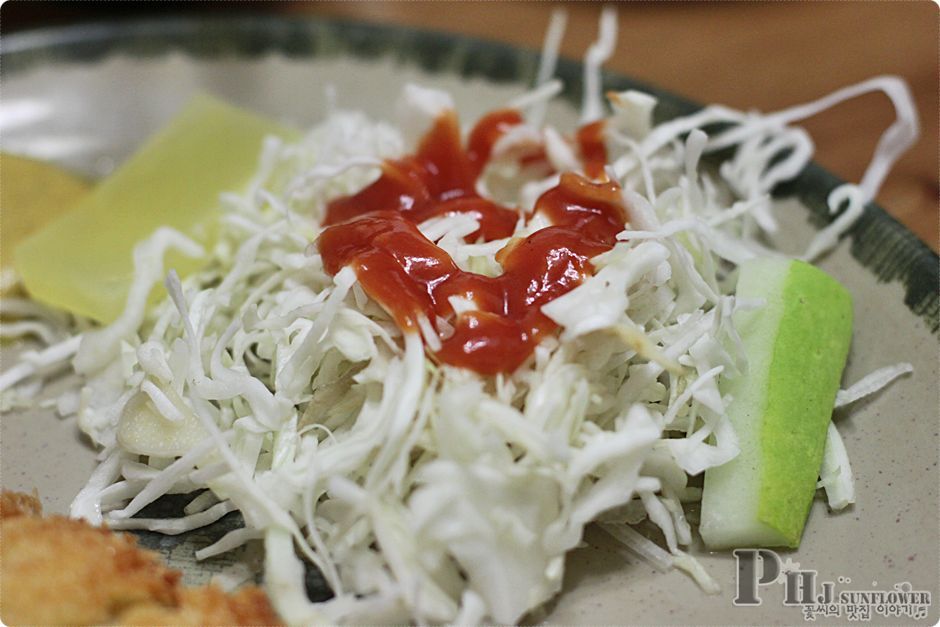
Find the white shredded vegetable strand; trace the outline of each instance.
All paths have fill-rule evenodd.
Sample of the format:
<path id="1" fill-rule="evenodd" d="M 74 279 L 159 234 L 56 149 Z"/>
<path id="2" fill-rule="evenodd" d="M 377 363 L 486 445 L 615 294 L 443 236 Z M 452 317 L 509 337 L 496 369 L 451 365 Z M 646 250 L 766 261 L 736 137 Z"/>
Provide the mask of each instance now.
<path id="1" fill-rule="evenodd" d="M 203 527 L 220 519 L 226 514 L 236 510 L 235 506 L 229 501 L 217 504 L 202 512 L 188 515 L 178 518 L 167 519 L 127 518 L 114 518 L 106 516 L 104 521 L 110 528 L 119 530 L 142 529 L 169 535 L 175 535 Z"/>
<path id="2" fill-rule="evenodd" d="M 618 25 L 616 11 L 613 7 L 605 6 L 601 13 L 598 29 L 598 38 L 590 47 L 584 59 L 584 86 L 581 119 L 582 124 L 593 122 L 604 117 L 603 94 L 601 75 L 601 67 L 612 55 L 616 46 Z"/>
<path id="3" fill-rule="evenodd" d="M 747 360 L 731 314 L 761 304 L 737 300 L 729 284 L 736 263 L 772 254 L 760 240 L 776 228 L 770 193 L 779 182 L 796 177 L 812 157 L 812 138 L 793 124 L 855 95 L 882 90 L 895 104 L 898 119 L 884 134 L 861 184 L 837 187 L 827 201 L 836 219 L 809 244 L 805 257 L 814 259 L 835 245 L 875 195 L 892 163 L 916 136 L 918 125 L 909 92 L 897 77 L 874 78 L 813 102 L 766 115 L 715 106 L 654 126 L 655 97 L 635 91 L 611 94 L 609 116 L 602 97 L 601 67 L 616 49 L 617 17 L 606 7 L 585 60 L 581 124 L 603 120 L 609 177 L 620 186 L 629 218 L 611 249 L 591 259 L 593 274 L 540 309 L 560 330 L 546 335 L 517 371 L 487 377 L 430 358 L 457 330 L 456 318 L 480 308 L 471 293 L 450 296 L 454 317 L 417 315 L 415 327 L 403 330 L 359 282 L 356 266 L 328 274 L 316 244 L 330 200 L 357 192 L 375 180 L 387 159 L 401 157 L 454 101 L 445 91 L 417 85 L 405 85 L 395 125 L 331 105 L 329 115 L 297 141 L 268 139 L 247 190 L 222 194 L 218 241 L 206 250 L 179 232 L 161 228 L 134 249 L 134 277 L 122 315 L 110 325 L 93 329 L 12 299 L 3 311 L 24 319 L 1 330 L 4 336 L 34 336 L 47 347 L 25 352 L 0 378 L 3 407 L 27 403 L 45 379 L 71 361 L 83 387 L 58 403 L 103 450 L 100 465 L 72 504 L 71 515 L 119 528 L 183 534 L 239 510 L 245 524 L 195 552 L 201 561 L 262 539 L 265 587 L 277 612 L 288 623 L 510 624 L 531 615 L 562 588 L 566 553 L 581 544 L 585 526 L 595 521 L 629 551 L 661 570 L 682 569 L 709 593 L 718 585 L 686 550 L 693 535 L 683 507 L 701 494 L 687 479 L 738 455 L 738 440 L 726 415 L 720 378 L 746 371 Z M 475 214 L 442 215 L 415 226 L 465 270 L 492 277 L 502 273 L 499 251 L 551 223 L 532 209 L 541 194 L 558 185 L 562 172 L 583 170 L 582 156 L 569 131 L 544 123 L 547 102 L 563 89 L 553 75 L 566 20 L 562 11 L 553 12 L 535 86 L 509 103 L 526 111 L 526 123 L 508 129 L 493 147 L 493 159 L 474 183 L 478 193 L 520 212 L 513 236 L 495 241 L 468 241 L 482 221 Z M 831 425 L 819 482 L 834 510 L 856 499 L 846 447 Z M 912 368 L 900 364 L 877 370 L 837 395 L 837 408 L 876 392 Z M 141 511 L 164 495 L 196 491 L 178 518 L 140 518 Z M 319 604 L 306 598 L 304 562 L 321 571 L 335 598 Z M 171 248 L 207 260 L 202 269 L 183 278 L 163 265 Z M 643 521 L 663 533 L 665 549 L 631 527 Z M 703 156 L 726 148 L 728 157 L 714 171 L 703 166 Z M 545 167 L 529 167 L 531 154 L 544 155 Z M 154 301 L 149 294 L 162 278 L 165 290 Z"/>
<path id="4" fill-rule="evenodd" d="M 0 374 L 0 392 L 8 389 L 40 371 L 51 367 L 65 365 L 66 361 L 79 350 L 79 346 L 82 340 L 82 336 L 78 335 L 48 347 L 40 351 L 27 351 L 20 355 L 18 363 Z"/>
<path id="5" fill-rule="evenodd" d="M 561 45 L 567 23 L 567 12 L 563 9 L 554 9 L 551 14 L 550 21 L 544 39 L 535 84 L 536 88 L 547 85 L 554 74 Z M 541 125 L 544 119 L 547 106 L 547 102 L 542 99 L 532 104 L 528 114 L 528 120 L 536 127 Z M 524 104 L 517 104 L 518 108 L 524 108 Z M 558 86 L 562 87 L 559 81 Z"/>
<path id="6" fill-rule="evenodd" d="M 887 386 L 898 377 L 913 372 L 913 366 L 906 362 L 880 368 L 870 373 L 847 389 L 837 391 L 834 407 L 839 408 L 876 393 Z"/>
<path id="7" fill-rule="evenodd" d="M 847 451 L 840 434 L 834 423 L 830 422 L 828 428 L 818 486 L 825 490 L 829 507 L 834 510 L 840 510 L 855 502 L 854 476 L 850 464 Z"/>

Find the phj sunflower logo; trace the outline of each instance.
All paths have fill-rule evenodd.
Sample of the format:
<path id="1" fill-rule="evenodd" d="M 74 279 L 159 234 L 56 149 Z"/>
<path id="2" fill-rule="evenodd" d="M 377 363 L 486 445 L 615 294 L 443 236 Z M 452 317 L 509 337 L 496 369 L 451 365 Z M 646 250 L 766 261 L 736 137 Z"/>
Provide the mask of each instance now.
<path id="1" fill-rule="evenodd" d="M 851 621 L 868 621 L 874 616 L 901 618 L 905 617 L 917 620 L 927 617 L 931 601 L 930 591 L 914 590 L 909 582 L 894 583 L 890 590 L 880 589 L 856 590 L 846 588 L 853 582 L 847 577 L 839 577 L 837 581 L 820 581 L 816 570 L 801 568 L 800 564 L 789 559 L 783 560 L 776 552 L 766 549 L 738 549 L 734 551 L 737 569 L 737 587 L 733 604 L 737 606 L 757 606 L 763 603 L 759 595 L 761 586 L 782 585 L 784 589 L 784 605 L 802 608 L 804 620 L 814 621 L 817 616 L 834 617 L 844 617 Z"/>

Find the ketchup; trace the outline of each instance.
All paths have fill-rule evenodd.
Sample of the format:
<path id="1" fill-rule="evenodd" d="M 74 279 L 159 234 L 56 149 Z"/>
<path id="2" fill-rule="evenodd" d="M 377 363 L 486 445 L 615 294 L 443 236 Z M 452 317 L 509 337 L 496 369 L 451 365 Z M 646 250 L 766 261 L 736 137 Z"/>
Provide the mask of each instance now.
<path id="1" fill-rule="evenodd" d="M 577 132 L 576 139 L 580 152 L 581 159 L 584 164 L 585 172 L 591 178 L 599 178 L 603 175 L 607 160 L 606 155 L 606 150 L 603 137 L 604 120 L 599 120 L 580 127 Z"/>
<path id="2" fill-rule="evenodd" d="M 518 111 L 500 110 L 483 117 L 469 134 L 466 149 L 462 144 L 456 115 L 450 111 L 440 115 L 413 155 L 384 163 L 380 178 L 357 194 L 336 199 L 327 206 L 326 227 L 317 242 L 326 271 L 332 274 L 351 264 L 365 292 L 383 306 L 402 328 L 417 330 L 422 315 L 441 334 L 441 347 L 433 356 L 440 362 L 488 374 L 513 371 L 525 362 L 541 339 L 558 326 L 540 311 L 541 306 L 573 289 L 594 271 L 589 259 L 612 248 L 628 217 L 617 184 L 604 180 L 593 181 L 574 173 L 562 174 L 558 185 L 544 193 L 536 202 L 534 212 L 543 214 L 552 224 L 527 237 L 511 240 L 496 256 L 505 272 L 496 278 L 461 270 L 446 252 L 423 236 L 416 225 L 431 217 L 472 212 L 481 226 L 469 239 L 493 240 L 511 236 L 519 219 L 528 217 L 477 195 L 474 184 L 491 157 L 493 146 L 510 127 L 523 123 Z M 606 159 L 600 122 L 581 128 L 576 139 L 589 176 L 602 179 Z M 459 297 L 474 302 L 476 310 L 456 314 L 448 298 Z M 442 335 L 442 327 L 453 333 Z"/>

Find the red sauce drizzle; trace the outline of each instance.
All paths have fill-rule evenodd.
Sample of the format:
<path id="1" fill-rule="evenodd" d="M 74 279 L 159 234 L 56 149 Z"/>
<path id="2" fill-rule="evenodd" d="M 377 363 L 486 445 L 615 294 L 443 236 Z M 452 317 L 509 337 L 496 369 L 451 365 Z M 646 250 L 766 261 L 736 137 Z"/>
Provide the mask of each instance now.
<path id="1" fill-rule="evenodd" d="M 462 271 L 446 252 L 422 235 L 416 225 L 433 216 L 472 212 L 480 218 L 480 230 L 469 237 L 488 240 L 511 236 L 520 213 L 482 198 L 474 190 L 474 183 L 490 157 L 494 144 L 509 127 L 522 122 L 516 111 L 497 111 L 483 118 L 469 134 L 466 150 L 461 144 L 456 115 L 450 112 L 440 116 L 414 155 L 385 163 L 381 177 L 357 194 L 332 201 L 327 208 L 326 228 L 317 242 L 326 270 L 332 274 L 351 264 L 364 290 L 388 311 L 402 328 L 415 329 L 422 314 L 436 327 L 438 316 L 454 328 L 434 356 L 441 362 L 488 374 L 513 371 L 522 364 L 545 335 L 557 327 L 539 308 L 577 286 L 594 271 L 588 259 L 610 249 L 628 218 L 616 183 L 595 182 L 573 173 L 562 174 L 559 185 L 544 193 L 536 202 L 535 212 L 541 212 L 553 224 L 523 239 L 514 239 L 496 255 L 505 272 L 496 278 Z M 478 310 L 456 314 L 448 299 L 451 295 L 473 300 Z M 580 145 L 587 162 L 598 157 Z"/>
<path id="2" fill-rule="evenodd" d="M 398 210 L 410 221 L 418 224 L 430 218 L 458 213 L 473 213 L 479 218 L 480 230 L 468 236 L 472 241 L 479 236 L 488 241 L 511 236 L 520 216 L 517 212 L 480 197 L 475 190 L 475 182 L 489 159 L 494 144 L 509 128 L 522 122 L 520 114 L 513 110 L 501 110 L 485 116 L 470 133 L 467 150 L 463 150 L 456 113 L 450 111 L 440 116 L 422 140 L 416 154 L 384 163 L 381 178 L 357 194 L 335 200 L 329 204 L 324 225 L 337 224 L 375 211 Z"/>
<path id="3" fill-rule="evenodd" d="M 580 127 L 577 132 L 576 139 L 580 152 L 580 156 L 584 164 L 585 172 L 589 177 L 596 179 L 603 177 L 607 158 L 604 136 L 605 120 L 599 120 Z"/>

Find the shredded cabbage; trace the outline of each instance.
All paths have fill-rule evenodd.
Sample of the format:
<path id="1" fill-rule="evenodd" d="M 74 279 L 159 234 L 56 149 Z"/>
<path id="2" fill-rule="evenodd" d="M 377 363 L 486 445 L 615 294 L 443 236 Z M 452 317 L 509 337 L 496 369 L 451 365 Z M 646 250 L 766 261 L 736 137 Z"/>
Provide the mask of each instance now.
<path id="1" fill-rule="evenodd" d="M 163 228 L 135 251 L 135 279 L 125 312 L 114 324 L 63 340 L 44 325 L 22 323 L 5 334 L 33 334 L 53 344 L 0 375 L 2 390 L 42 376 L 74 355 L 73 366 L 85 379 L 80 397 L 61 406 L 78 414 L 80 427 L 104 450 L 102 463 L 72 505 L 72 515 L 112 526 L 177 533 L 211 523 L 230 511 L 241 511 L 246 525 L 196 553 L 200 560 L 263 538 L 266 587 L 278 612 L 288 622 L 512 623 L 560 591 L 566 553 L 581 542 L 584 525 L 603 518 L 603 528 L 662 570 L 679 566 L 712 592 L 717 585 L 683 548 L 693 538 L 682 505 L 701 496 L 687 479 L 734 457 L 739 449 L 717 381 L 747 369 L 732 313 L 761 305 L 735 299 L 731 270 L 737 262 L 767 253 L 758 236 L 776 229 L 769 195 L 776 183 L 796 176 L 811 157 L 812 141 L 793 122 L 872 88 L 887 92 L 898 108 L 899 120 L 885 135 L 863 183 L 834 189 L 829 206 L 845 211 L 809 245 L 805 257 L 815 258 L 833 245 L 875 193 L 891 163 L 916 134 L 917 119 L 901 79 L 883 76 L 803 106 L 764 116 L 715 106 L 654 127 L 655 97 L 634 91 L 610 95 L 609 113 L 601 97 L 600 66 L 612 53 L 617 21 L 605 10 L 598 40 L 587 54 L 582 121 L 607 118 L 610 175 L 622 185 L 631 219 L 613 249 L 592 260 L 597 273 L 541 310 L 561 326 L 516 373 L 491 377 L 432 362 L 424 354 L 447 330 L 442 321 L 422 321 L 419 333 L 406 333 L 360 288 L 352 269 L 326 274 L 315 245 L 327 201 L 375 181 L 382 159 L 403 154 L 439 112 L 453 105 L 448 94 L 425 87 L 405 86 L 398 126 L 337 110 L 296 143 L 267 140 L 256 176 L 244 194 L 224 193 L 220 237 L 205 268 L 181 281 L 171 271 L 166 280 L 168 297 L 150 307 L 145 300 L 171 246 L 193 256 L 203 252 L 183 235 Z M 560 131 L 542 124 L 546 101 L 561 88 L 551 77 L 565 19 L 554 17 L 536 87 L 513 103 L 527 111 L 529 122 L 496 145 L 497 163 L 478 182 L 485 195 L 518 170 L 501 168 L 519 145 L 540 144 L 556 169 L 578 169 L 578 159 Z M 463 268 L 490 275 L 502 272 L 494 257 L 507 240 L 479 244 L 464 239 L 479 226 L 471 215 L 431 219 L 419 227 Z M 855 499 L 845 446 L 832 426 L 821 479 L 835 508 Z M 180 519 L 142 519 L 133 516 L 165 494 L 198 492 Z M 305 593 L 303 559 L 317 566 L 335 594 L 329 602 L 311 603 Z M 905 370 L 880 371 L 839 396 L 840 405 L 875 390 Z M 558 176 L 518 184 L 508 201 L 526 209 Z M 701 156 L 727 147 L 734 150 L 715 176 L 701 168 Z M 645 519 L 660 532 L 666 551 L 629 527 Z M 516 226 L 521 237 L 546 224 L 539 216 Z M 155 441 L 170 432 L 180 450 L 157 447 Z M 715 123 L 727 124 L 713 137 L 701 130 Z M 465 312 L 473 302 L 458 301 L 454 309 Z"/>

